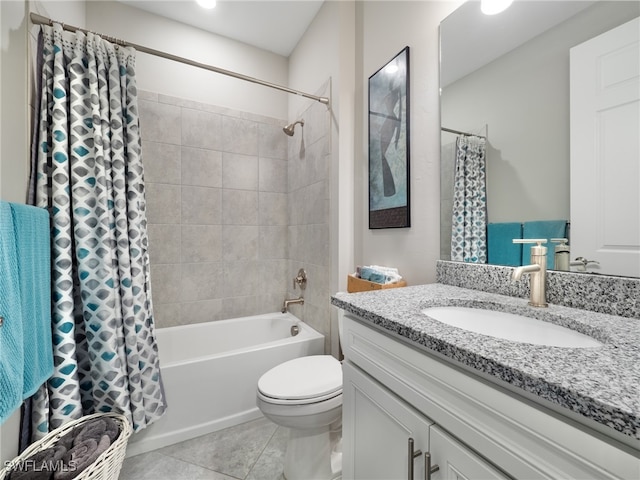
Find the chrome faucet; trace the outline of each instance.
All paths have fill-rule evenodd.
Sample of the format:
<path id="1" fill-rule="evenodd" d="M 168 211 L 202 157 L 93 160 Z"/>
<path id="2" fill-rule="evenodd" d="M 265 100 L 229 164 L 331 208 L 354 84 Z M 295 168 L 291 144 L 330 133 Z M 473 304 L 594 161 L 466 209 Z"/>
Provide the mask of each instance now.
<path id="1" fill-rule="evenodd" d="M 282 313 L 286 313 L 290 304 L 304 304 L 304 297 L 300 297 L 296 299 L 285 299 L 283 303 L 283 306 L 281 311 Z"/>
<path id="2" fill-rule="evenodd" d="M 512 281 L 519 281 L 524 273 L 530 273 L 530 298 L 529 305 L 536 307 L 547 307 L 546 296 L 547 248 L 541 245 L 548 241 L 545 239 L 513 239 L 513 243 L 537 243 L 536 246 L 531 247 L 531 260 L 532 264 L 523 266 L 516 267 L 512 275 Z"/>

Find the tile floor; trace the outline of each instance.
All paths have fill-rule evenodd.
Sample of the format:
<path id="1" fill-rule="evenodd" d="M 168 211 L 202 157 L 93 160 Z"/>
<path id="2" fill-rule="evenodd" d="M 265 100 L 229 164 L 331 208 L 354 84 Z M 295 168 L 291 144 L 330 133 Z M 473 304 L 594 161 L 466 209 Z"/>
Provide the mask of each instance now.
<path id="1" fill-rule="evenodd" d="M 288 430 L 276 425 L 266 418 L 261 418 L 243 424 L 125 459 L 119 480 L 283 480 L 283 464 Z"/>

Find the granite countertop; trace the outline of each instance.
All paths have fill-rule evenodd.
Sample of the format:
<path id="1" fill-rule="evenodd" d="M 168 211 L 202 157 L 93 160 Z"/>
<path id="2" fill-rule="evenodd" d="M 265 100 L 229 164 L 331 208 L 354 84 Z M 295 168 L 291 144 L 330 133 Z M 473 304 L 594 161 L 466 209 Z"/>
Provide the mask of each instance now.
<path id="1" fill-rule="evenodd" d="M 402 288 L 347 294 L 337 294 L 332 297 L 332 304 L 431 352 L 437 353 L 451 360 L 583 416 L 640 441 L 640 320 L 621 317 L 550 304 L 548 308 L 537 308 L 527 305 L 529 300 L 441 284 L 430 284 Z M 554 347 L 515 342 L 482 335 L 448 325 L 428 317 L 420 311 L 431 306 L 462 306 L 488 309 L 520 314 L 556 323 L 588 335 L 603 343 L 602 347 L 588 348 Z"/>

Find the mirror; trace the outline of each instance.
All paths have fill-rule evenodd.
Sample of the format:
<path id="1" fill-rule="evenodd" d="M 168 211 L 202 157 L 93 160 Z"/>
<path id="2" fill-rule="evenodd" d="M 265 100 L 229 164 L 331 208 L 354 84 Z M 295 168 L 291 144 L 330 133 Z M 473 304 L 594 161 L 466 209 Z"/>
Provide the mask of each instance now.
<path id="1" fill-rule="evenodd" d="M 486 136 L 487 219 L 489 223 L 566 219 L 570 223 L 570 158 L 569 49 L 640 15 L 640 2 L 614 1 L 532 1 L 516 0 L 507 10 L 497 15 L 487 16 L 480 13 L 479 2 L 469 0 L 444 20 L 440 25 L 441 59 L 440 79 L 441 85 L 441 259 L 450 261 L 452 192 L 457 132 Z M 548 244 L 549 254 L 553 257 L 554 245 Z"/>

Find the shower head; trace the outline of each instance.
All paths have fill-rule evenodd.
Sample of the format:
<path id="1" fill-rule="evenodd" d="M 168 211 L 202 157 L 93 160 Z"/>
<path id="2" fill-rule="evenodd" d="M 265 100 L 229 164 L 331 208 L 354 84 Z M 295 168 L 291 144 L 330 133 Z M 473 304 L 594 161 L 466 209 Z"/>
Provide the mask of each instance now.
<path id="1" fill-rule="evenodd" d="M 295 125 L 299 123 L 302 126 L 304 126 L 304 120 L 299 120 L 295 122 L 288 125 L 283 128 L 284 133 L 289 136 L 293 136 L 294 132 Z"/>

